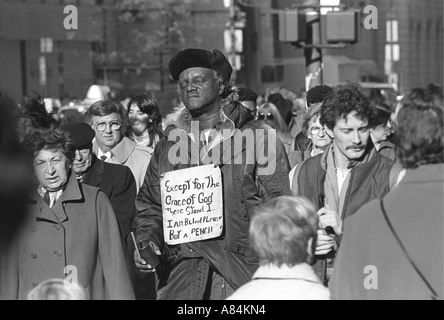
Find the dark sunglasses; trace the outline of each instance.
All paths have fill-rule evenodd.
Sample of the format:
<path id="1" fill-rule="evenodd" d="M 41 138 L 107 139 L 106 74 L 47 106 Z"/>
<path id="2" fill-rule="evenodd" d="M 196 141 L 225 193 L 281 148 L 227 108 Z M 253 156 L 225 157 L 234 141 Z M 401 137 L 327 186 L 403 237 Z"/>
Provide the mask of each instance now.
<path id="1" fill-rule="evenodd" d="M 269 120 L 272 121 L 274 120 L 274 116 L 270 113 L 266 114 L 259 112 L 258 115 L 258 120 L 265 121 Z"/>

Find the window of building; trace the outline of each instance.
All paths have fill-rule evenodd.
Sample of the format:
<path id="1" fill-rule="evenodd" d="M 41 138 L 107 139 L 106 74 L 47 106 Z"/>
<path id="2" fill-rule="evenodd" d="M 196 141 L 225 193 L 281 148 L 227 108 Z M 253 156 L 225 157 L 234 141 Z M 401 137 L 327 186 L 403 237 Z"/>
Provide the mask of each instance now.
<path id="1" fill-rule="evenodd" d="M 261 70 L 261 82 L 264 83 L 271 83 L 282 82 L 283 80 L 284 72 L 284 68 L 281 64 L 277 66 L 263 66 Z"/>
<path id="2" fill-rule="evenodd" d="M 395 64 L 400 61 L 400 56 L 399 33 L 399 24 L 398 20 L 393 19 L 389 19 L 386 23 L 386 33 L 385 56 L 385 73 L 388 77 L 390 83 L 394 83 L 398 84 L 399 79 L 399 75 L 396 69 Z"/>

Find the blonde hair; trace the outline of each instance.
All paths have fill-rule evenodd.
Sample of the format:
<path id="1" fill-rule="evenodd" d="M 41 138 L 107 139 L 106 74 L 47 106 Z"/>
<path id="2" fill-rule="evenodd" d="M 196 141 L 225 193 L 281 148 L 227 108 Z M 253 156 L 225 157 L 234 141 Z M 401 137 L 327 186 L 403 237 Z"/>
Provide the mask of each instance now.
<path id="1" fill-rule="evenodd" d="M 74 283 L 72 284 L 60 279 L 51 279 L 43 282 L 31 291 L 29 293 L 26 300 L 87 300 L 85 290 L 78 285 Z"/>
<path id="2" fill-rule="evenodd" d="M 288 127 L 275 104 L 267 102 L 267 103 L 262 104 L 258 109 L 258 113 L 260 113 L 264 108 L 269 109 L 274 118 L 275 128 L 278 132 L 279 131 L 285 132 L 288 131 Z"/>
<path id="3" fill-rule="evenodd" d="M 261 261 L 262 265 L 267 264 L 271 264 L 279 266 L 286 265 L 291 267 L 303 263 L 307 262 L 310 256 L 314 252 L 306 252 L 311 238 L 314 244 L 316 243 L 318 224 L 318 217 L 314 205 L 307 199 L 303 197 L 278 197 L 267 202 L 257 209 L 250 226 L 249 233 L 251 246 L 255 249 Z"/>

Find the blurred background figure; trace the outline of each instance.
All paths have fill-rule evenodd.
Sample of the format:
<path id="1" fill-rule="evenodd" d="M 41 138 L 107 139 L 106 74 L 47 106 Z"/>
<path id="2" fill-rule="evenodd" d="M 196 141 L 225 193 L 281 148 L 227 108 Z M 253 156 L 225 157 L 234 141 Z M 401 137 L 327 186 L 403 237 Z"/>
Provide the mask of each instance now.
<path id="1" fill-rule="evenodd" d="M 238 97 L 239 95 L 238 101 L 243 105 L 250 110 L 251 110 L 252 115 L 256 118 L 257 114 L 257 103 L 258 95 L 252 90 L 248 88 L 239 88 L 238 91 Z"/>
<path id="2" fill-rule="evenodd" d="M 307 92 L 306 102 L 307 102 L 306 106 L 307 110 L 316 105 L 321 105 L 328 95 L 333 92 L 333 88 L 329 86 L 323 85 L 319 85 L 321 86 L 316 86 L 311 89 Z"/>
<path id="3" fill-rule="evenodd" d="M 268 98 L 267 102 L 272 104 L 276 106 L 288 130 L 288 126 L 289 126 L 292 120 L 293 114 L 293 102 L 289 99 L 285 99 L 281 93 L 272 93 Z"/>
<path id="4" fill-rule="evenodd" d="M 436 84 L 430 83 L 426 88 L 427 95 L 429 95 L 430 96 L 434 106 L 443 108 L 444 106 L 444 102 L 443 91 L 442 86 L 440 86 Z"/>
<path id="5" fill-rule="evenodd" d="M 269 201 L 258 208 L 252 220 L 249 231 L 250 243 L 257 253 L 260 259 L 260 267 L 253 276 L 252 281 L 239 288 L 228 300 L 330 300 L 329 290 L 323 285 L 310 266 L 313 258 L 317 235 L 318 221 L 318 216 L 313 205 L 308 199 L 300 197 L 279 197 Z"/>
<path id="6" fill-rule="evenodd" d="M 429 84 L 426 88 L 418 87 L 412 89 L 406 94 L 405 100 L 409 101 L 418 105 L 426 106 L 430 106 L 430 105 L 441 108 L 444 108 L 443 95 L 443 91 L 441 86 L 433 84 Z M 394 120 L 397 124 L 397 117 L 400 111 L 404 104 L 402 100 L 397 106 L 395 113 Z"/>
<path id="7" fill-rule="evenodd" d="M 263 121 L 268 125 L 274 129 L 275 129 L 277 133 L 279 138 L 284 145 L 287 156 L 288 156 L 291 150 L 292 142 L 292 137 L 288 131 L 288 127 L 277 107 L 272 103 L 266 103 L 261 105 L 258 109 L 257 120 Z"/>
<path id="8" fill-rule="evenodd" d="M 77 284 L 73 283 L 67 283 L 66 281 L 59 279 L 52 279 L 45 281 L 29 292 L 27 299 L 28 300 L 87 300 L 85 290 Z"/>
<path id="9" fill-rule="evenodd" d="M 2 258 L 1 246 L 13 236 L 15 232 L 21 224 L 25 216 L 25 203 L 22 199 L 26 198 L 31 191 L 29 178 L 32 174 L 27 162 L 27 159 L 19 143 L 14 120 L 13 115 L 17 108 L 13 101 L 5 97 L 0 96 L 0 193 L 0 274 L 1 272 L 1 263 L 5 261 Z"/>
<path id="10" fill-rule="evenodd" d="M 392 113 L 390 107 L 386 104 L 380 103 L 375 105 L 374 112 L 374 119 L 372 122 L 370 132 L 371 139 L 377 151 L 381 154 L 393 160 L 396 160 L 395 146 L 389 139 L 393 132 L 391 131 L 393 130 L 391 118 Z"/>
<path id="11" fill-rule="evenodd" d="M 301 128 L 300 132 L 296 133 L 296 135 L 291 134 L 296 137 L 294 143 L 294 150 L 302 157 L 307 151 L 307 150 L 312 143 L 307 134 L 307 131 L 304 132 L 304 121 L 311 117 L 315 115 L 315 112 L 309 115 L 305 114 L 313 107 L 317 106 L 320 108 L 323 102 L 326 98 L 333 90 L 330 86 L 322 85 L 320 86 L 316 86 L 310 89 L 307 93 L 306 97 L 306 101 L 305 112 L 302 117 Z M 309 123 L 305 123 L 306 126 Z M 316 113 L 319 115 L 319 112 Z"/>
<path id="12" fill-rule="evenodd" d="M 26 202 L 22 200 L 27 198 L 31 192 L 31 185 L 29 182 L 32 173 L 26 157 L 19 143 L 13 115 L 17 107 L 13 101 L 5 97 L 0 96 L 0 199 L 0 300 L 8 296 L 9 283 L 10 279 L 9 271 L 14 262 L 9 259 L 10 252 L 14 252 L 15 248 L 13 244 L 14 237 L 26 219 Z"/>
<path id="13" fill-rule="evenodd" d="M 324 126 L 320 124 L 320 116 L 322 103 L 319 103 L 312 106 L 304 115 L 303 123 L 302 128 L 302 132 L 309 141 L 308 146 L 303 150 L 299 149 L 291 152 L 289 158 L 290 164 L 292 168 L 306 159 L 313 157 L 319 154 L 324 152 L 331 143 L 332 139 L 328 135 L 325 130 Z"/>
<path id="14" fill-rule="evenodd" d="M 151 94 L 142 94 L 134 97 L 128 102 L 127 109 L 127 114 L 129 122 L 129 129 L 126 134 L 128 138 L 134 141 L 138 145 L 148 147 L 153 149 L 163 136 L 162 125 L 162 117 L 156 100 Z"/>
<path id="15" fill-rule="evenodd" d="M 43 96 L 39 94 L 34 92 L 26 95 L 22 98 L 17 115 L 17 128 L 20 142 L 22 141 L 24 136 L 33 130 L 38 129 L 48 130 L 52 130 L 58 127 L 58 123 L 52 116 L 47 113 L 45 104 Z"/>
<path id="16" fill-rule="evenodd" d="M 180 115 L 181 115 L 185 108 L 186 107 L 182 104 L 184 103 L 180 103 L 174 107 L 173 106 L 173 110 L 164 117 L 162 123 L 162 130 L 165 130 L 168 126 L 173 125 L 175 125 L 179 119 Z"/>

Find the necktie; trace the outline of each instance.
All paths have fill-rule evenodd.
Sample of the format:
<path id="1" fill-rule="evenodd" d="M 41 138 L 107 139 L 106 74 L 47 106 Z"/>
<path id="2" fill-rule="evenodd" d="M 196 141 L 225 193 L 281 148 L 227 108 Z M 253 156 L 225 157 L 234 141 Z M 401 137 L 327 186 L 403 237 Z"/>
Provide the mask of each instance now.
<path id="1" fill-rule="evenodd" d="M 44 195 L 44 198 L 43 198 L 46 203 L 47 203 L 49 207 L 50 205 L 50 198 L 49 193 L 47 190 Z"/>
<path id="2" fill-rule="evenodd" d="M 106 161 L 108 157 L 104 155 L 102 155 L 101 158 L 102 161 Z"/>

